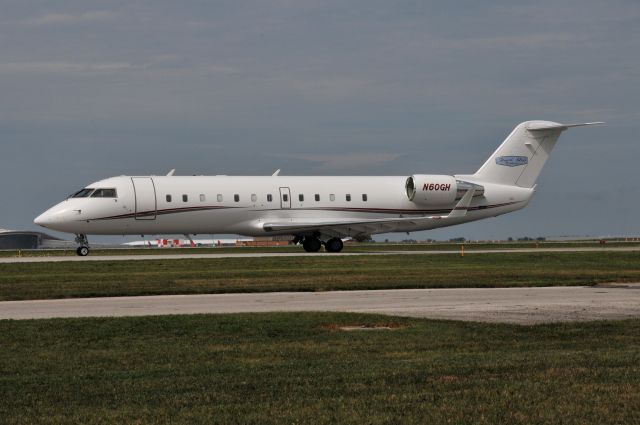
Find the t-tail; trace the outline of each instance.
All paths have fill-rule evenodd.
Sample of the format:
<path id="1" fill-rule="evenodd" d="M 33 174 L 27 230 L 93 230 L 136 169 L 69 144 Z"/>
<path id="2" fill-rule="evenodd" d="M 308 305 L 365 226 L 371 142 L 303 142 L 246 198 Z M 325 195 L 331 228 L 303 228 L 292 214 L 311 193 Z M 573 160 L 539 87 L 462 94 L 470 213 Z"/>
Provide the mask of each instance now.
<path id="1" fill-rule="evenodd" d="M 473 176 L 477 180 L 486 182 L 530 188 L 534 186 L 535 182 L 562 132 L 572 127 L 602 124 L 602 122 L 595 122 L 576 124 L 563 124 L 547 121 L 529 121 L 519 124 L 491 156 Z"/>

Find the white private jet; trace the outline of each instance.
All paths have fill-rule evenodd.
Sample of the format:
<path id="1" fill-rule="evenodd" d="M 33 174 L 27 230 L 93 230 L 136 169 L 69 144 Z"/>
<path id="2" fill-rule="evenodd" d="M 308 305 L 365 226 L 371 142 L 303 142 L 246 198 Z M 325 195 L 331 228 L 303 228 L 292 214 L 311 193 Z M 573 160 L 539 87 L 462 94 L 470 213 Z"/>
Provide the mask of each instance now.
<path id="1" fill-rule="evenodd" d="M 535 190 L 535 182 L 561 133 L 568 128 L 602 123 L 562 124 L 546 121 L 530 121 L 519 124 L 475 174 L 463 175 L 360 176 L 322 177 L 300 176 L 279 176 L 279 169 L 271 176 L 174 176 L 172 171 L 166 176 L 122 176 L 105 179 L 89 185 L 34 219 L 35 224 L 51 229 L 76 234 L 77 254 L 83 256 L 89 253 L 88 235 L 175 234 L 237 234 L 249 236 L 291 235 L 294 243 L 301 243 L 307 252 L 318 252 L 324 244 L 326 252 L 340 252 L 344 246 L 341 238 L 392 232 L 410 232 L 454 225 L 496 216 L 525 208 Z"/>

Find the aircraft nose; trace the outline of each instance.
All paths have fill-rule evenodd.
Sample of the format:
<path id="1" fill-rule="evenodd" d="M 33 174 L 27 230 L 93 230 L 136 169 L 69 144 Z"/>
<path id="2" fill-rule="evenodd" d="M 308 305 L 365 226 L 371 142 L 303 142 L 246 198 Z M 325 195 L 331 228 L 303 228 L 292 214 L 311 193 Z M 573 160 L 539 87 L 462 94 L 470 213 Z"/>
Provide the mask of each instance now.
<path id="1" fill-rule="evenodd" d="M 75 230 L 81 213 L 80 209 L 71 209 L 64 200 L 63 202 L 52 207 L 44 212 L 34 219 L 34 224 L 53 230 L 66 232 L 67 231 L 71 232 Z"/>
<path id="2" fill-rule="evenodd" d="M 34 220 L 34 224 L 44 227 L 46 227 L 46 225 L 51 223 L 51 214 L 47 212 L 45 212 L 37 216 Z"/>
<path id="3" fill-rule="evenodd" d="M 51 228 L 56 227 L 65 222 L 68 216 L 68 212 L 64 205 L 59 204 L 47 210 L 34 219 L 34 224 L 44 227 Z"/>

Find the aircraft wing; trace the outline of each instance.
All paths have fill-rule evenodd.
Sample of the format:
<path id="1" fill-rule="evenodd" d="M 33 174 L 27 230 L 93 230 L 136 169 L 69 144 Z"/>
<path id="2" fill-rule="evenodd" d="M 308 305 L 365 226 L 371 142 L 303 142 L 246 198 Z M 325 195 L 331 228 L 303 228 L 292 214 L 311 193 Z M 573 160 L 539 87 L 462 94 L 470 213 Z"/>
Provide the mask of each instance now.
<path id="1" fill-rule="evenodd" d="M 361 234 L 366 234 L 390 232 L 399 226 L 404 225 L 410 225 L 422 223 L 426 221 L 442 219 L 444 217 L 436 216 L 428 217 L 393 218 L 385 219 L 353 220 L 318 221 L 298 222 L 273 222 L 264 224 L 263 229 L 267 232 L 288 232 L 292 234 L 299 234 L 312 233 L 316 231 L 337 236 L 353 236 Z"/>
<path id="2" fill-rule="evenodd" d="M 376 219 L 353 219 L 299 222 L 297 221 L 264 223 L 262 228 L 267 232 L 290 232 L 291 234 L 304 233 L 311 233 L 316 231 L 338 236 L 352 236 L 362 234 L 366 234 L 390 232 L 401 226 L 407 226 L 423 224 L 430 221 L 443 220 L 464 217 L 467 211 L 476 188 L 469 189 L 448 215 L 432 216 L 404 217 Z"/>

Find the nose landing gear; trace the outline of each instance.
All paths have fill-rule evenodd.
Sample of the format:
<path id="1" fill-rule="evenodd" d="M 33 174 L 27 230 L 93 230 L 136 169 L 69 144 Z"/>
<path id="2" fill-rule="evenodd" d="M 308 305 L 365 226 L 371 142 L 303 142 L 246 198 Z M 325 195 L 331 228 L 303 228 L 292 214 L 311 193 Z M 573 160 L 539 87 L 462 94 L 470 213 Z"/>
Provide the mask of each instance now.
<path id="1" fill-rule="evenodd" d="M 76 250 L 77 255 L 80 256 L 87 256 L 89 253 L 89 243 L 86 235 L 84 234 L 77 234 L 75 240 L 75 242 L 79 244 L 80 245 Z"/>

